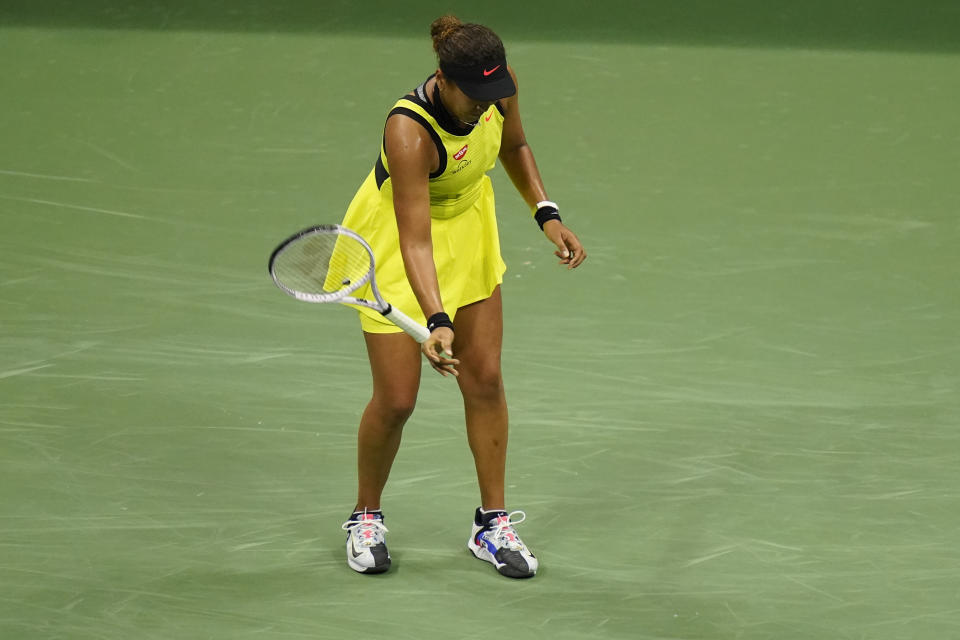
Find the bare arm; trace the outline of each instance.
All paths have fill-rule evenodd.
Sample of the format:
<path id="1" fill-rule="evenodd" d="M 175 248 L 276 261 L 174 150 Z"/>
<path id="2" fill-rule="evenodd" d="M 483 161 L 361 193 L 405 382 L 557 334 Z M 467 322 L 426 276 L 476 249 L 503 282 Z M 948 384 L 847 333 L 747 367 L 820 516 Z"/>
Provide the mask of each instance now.
<path id="1" fill-rule="evenodd" d="M 507 173 L 514 185 L 529 207 L 534 208 L 536 203 L 547 199 L 547 195 L 531 149 L 527 142 L 520 117 L 518 101 L 519 86 L 513 68 L 508 68 L 518 88 L 517 94 L 501 101 L 504 108 L 504 122 L 499 157 Z"/>
<path id="2" fill-rule="evenodd" d="M 511 67 L 509 70 L 518 88 L 517 94 L 501 101 L 504 108 L 504 122 L 499 157 L 510 179 L 529 207 L 535 210 L 537 203 L 548 199 L 533 153 L 526 140 L 520 116 L 518 103 L 519 85 L 514 71 Z M 551 220 L 546 222 L 543 228 L 544 233 L 557 247 L 555 253 L 560 259 L 561 264 L 567 264 L 569 268 L 576 268 L 586 259 L 586 252 L 576 235 L 559 220 Z"/>
<path id="3" fill-rule="evenodd" d="M 407 278 L 426 318 L 444 310 L 433 255 L 429 201 L 429 174 L 439 163 L 435 147 L 429 135 L 422 126 L 407 117 L 396 115 L 388 119 L 385 131 L 385 145 L 391 180 L 401 253 Z M 456 374 L 452 354 L 453 330 L 442 327 L 433 331 L 430 337 L 422 346 L 423 352 L 438 372 Z M 441 354 L 448 356 L 441 365 Z"/>

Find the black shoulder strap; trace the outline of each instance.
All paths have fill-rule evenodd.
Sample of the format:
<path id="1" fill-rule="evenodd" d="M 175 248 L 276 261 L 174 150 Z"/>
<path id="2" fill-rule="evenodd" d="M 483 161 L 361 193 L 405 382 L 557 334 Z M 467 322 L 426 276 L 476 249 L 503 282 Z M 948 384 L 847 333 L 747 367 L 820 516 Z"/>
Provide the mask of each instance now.
<path id="1" fill-rule="evenodd" d="M 433 126 L 418 112 L 402 106 L 398 106 L 391 110 L 386 119 L 396 115 L 408 117 L 417 122 L 428 132 L 437 150 L 439 162 L 437 170 L 428 175 L 430 179 L 438 177 L 445 172 L 447 164 L 447 154 L 446 149 L 439 135 Z M 383 145 L 383 152 L 378 156 L 375 169 L 378 190 L 389 176 L 383 162 L 383 155 L 386 151 L 386 142 L 384 136 Z M 405 96 L 408 100 L 411 96 Z"/>

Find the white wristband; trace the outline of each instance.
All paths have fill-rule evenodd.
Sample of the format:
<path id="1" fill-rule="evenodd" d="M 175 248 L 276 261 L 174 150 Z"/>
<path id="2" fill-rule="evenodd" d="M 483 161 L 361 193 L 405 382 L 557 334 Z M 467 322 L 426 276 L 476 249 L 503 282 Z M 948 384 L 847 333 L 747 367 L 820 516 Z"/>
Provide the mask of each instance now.
<path id="1" fill-rule="evenodd" d="M 559 211 L 559 207 L 555 202 L 547 200 L 537 202 L 536 207 L 537 210 L 544 207 L 552 207 L 558 211 Z"/>

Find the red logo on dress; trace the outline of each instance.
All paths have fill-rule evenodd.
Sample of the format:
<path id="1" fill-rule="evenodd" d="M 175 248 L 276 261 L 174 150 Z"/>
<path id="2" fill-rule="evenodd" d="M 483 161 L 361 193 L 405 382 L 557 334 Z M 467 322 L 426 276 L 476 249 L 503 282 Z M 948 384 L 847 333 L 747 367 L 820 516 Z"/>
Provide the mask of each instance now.
<path id="1" fill-rule="evenodd" d="M 468 145 L 464 145 L 453 157 L 457 160 L 459 160 L 463 158 L 467 151 L 468 147 Z"/>

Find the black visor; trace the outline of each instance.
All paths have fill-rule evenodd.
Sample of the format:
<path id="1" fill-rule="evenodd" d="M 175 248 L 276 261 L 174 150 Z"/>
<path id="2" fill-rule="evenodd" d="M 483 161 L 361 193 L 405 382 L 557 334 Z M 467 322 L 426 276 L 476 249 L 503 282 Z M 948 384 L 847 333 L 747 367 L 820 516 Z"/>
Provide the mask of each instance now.
<path id="1" fill-rule="evenodd" d="M 441 63 L 440 68 L 446 76 L 453 80 L 463 93 L 472 99 L 479 101 L 493 101 L 512 96 L 516 93 L 516 87 L 508 70 L 505 58 L 491 64 L 467 67 L 458 65 Z"/>

